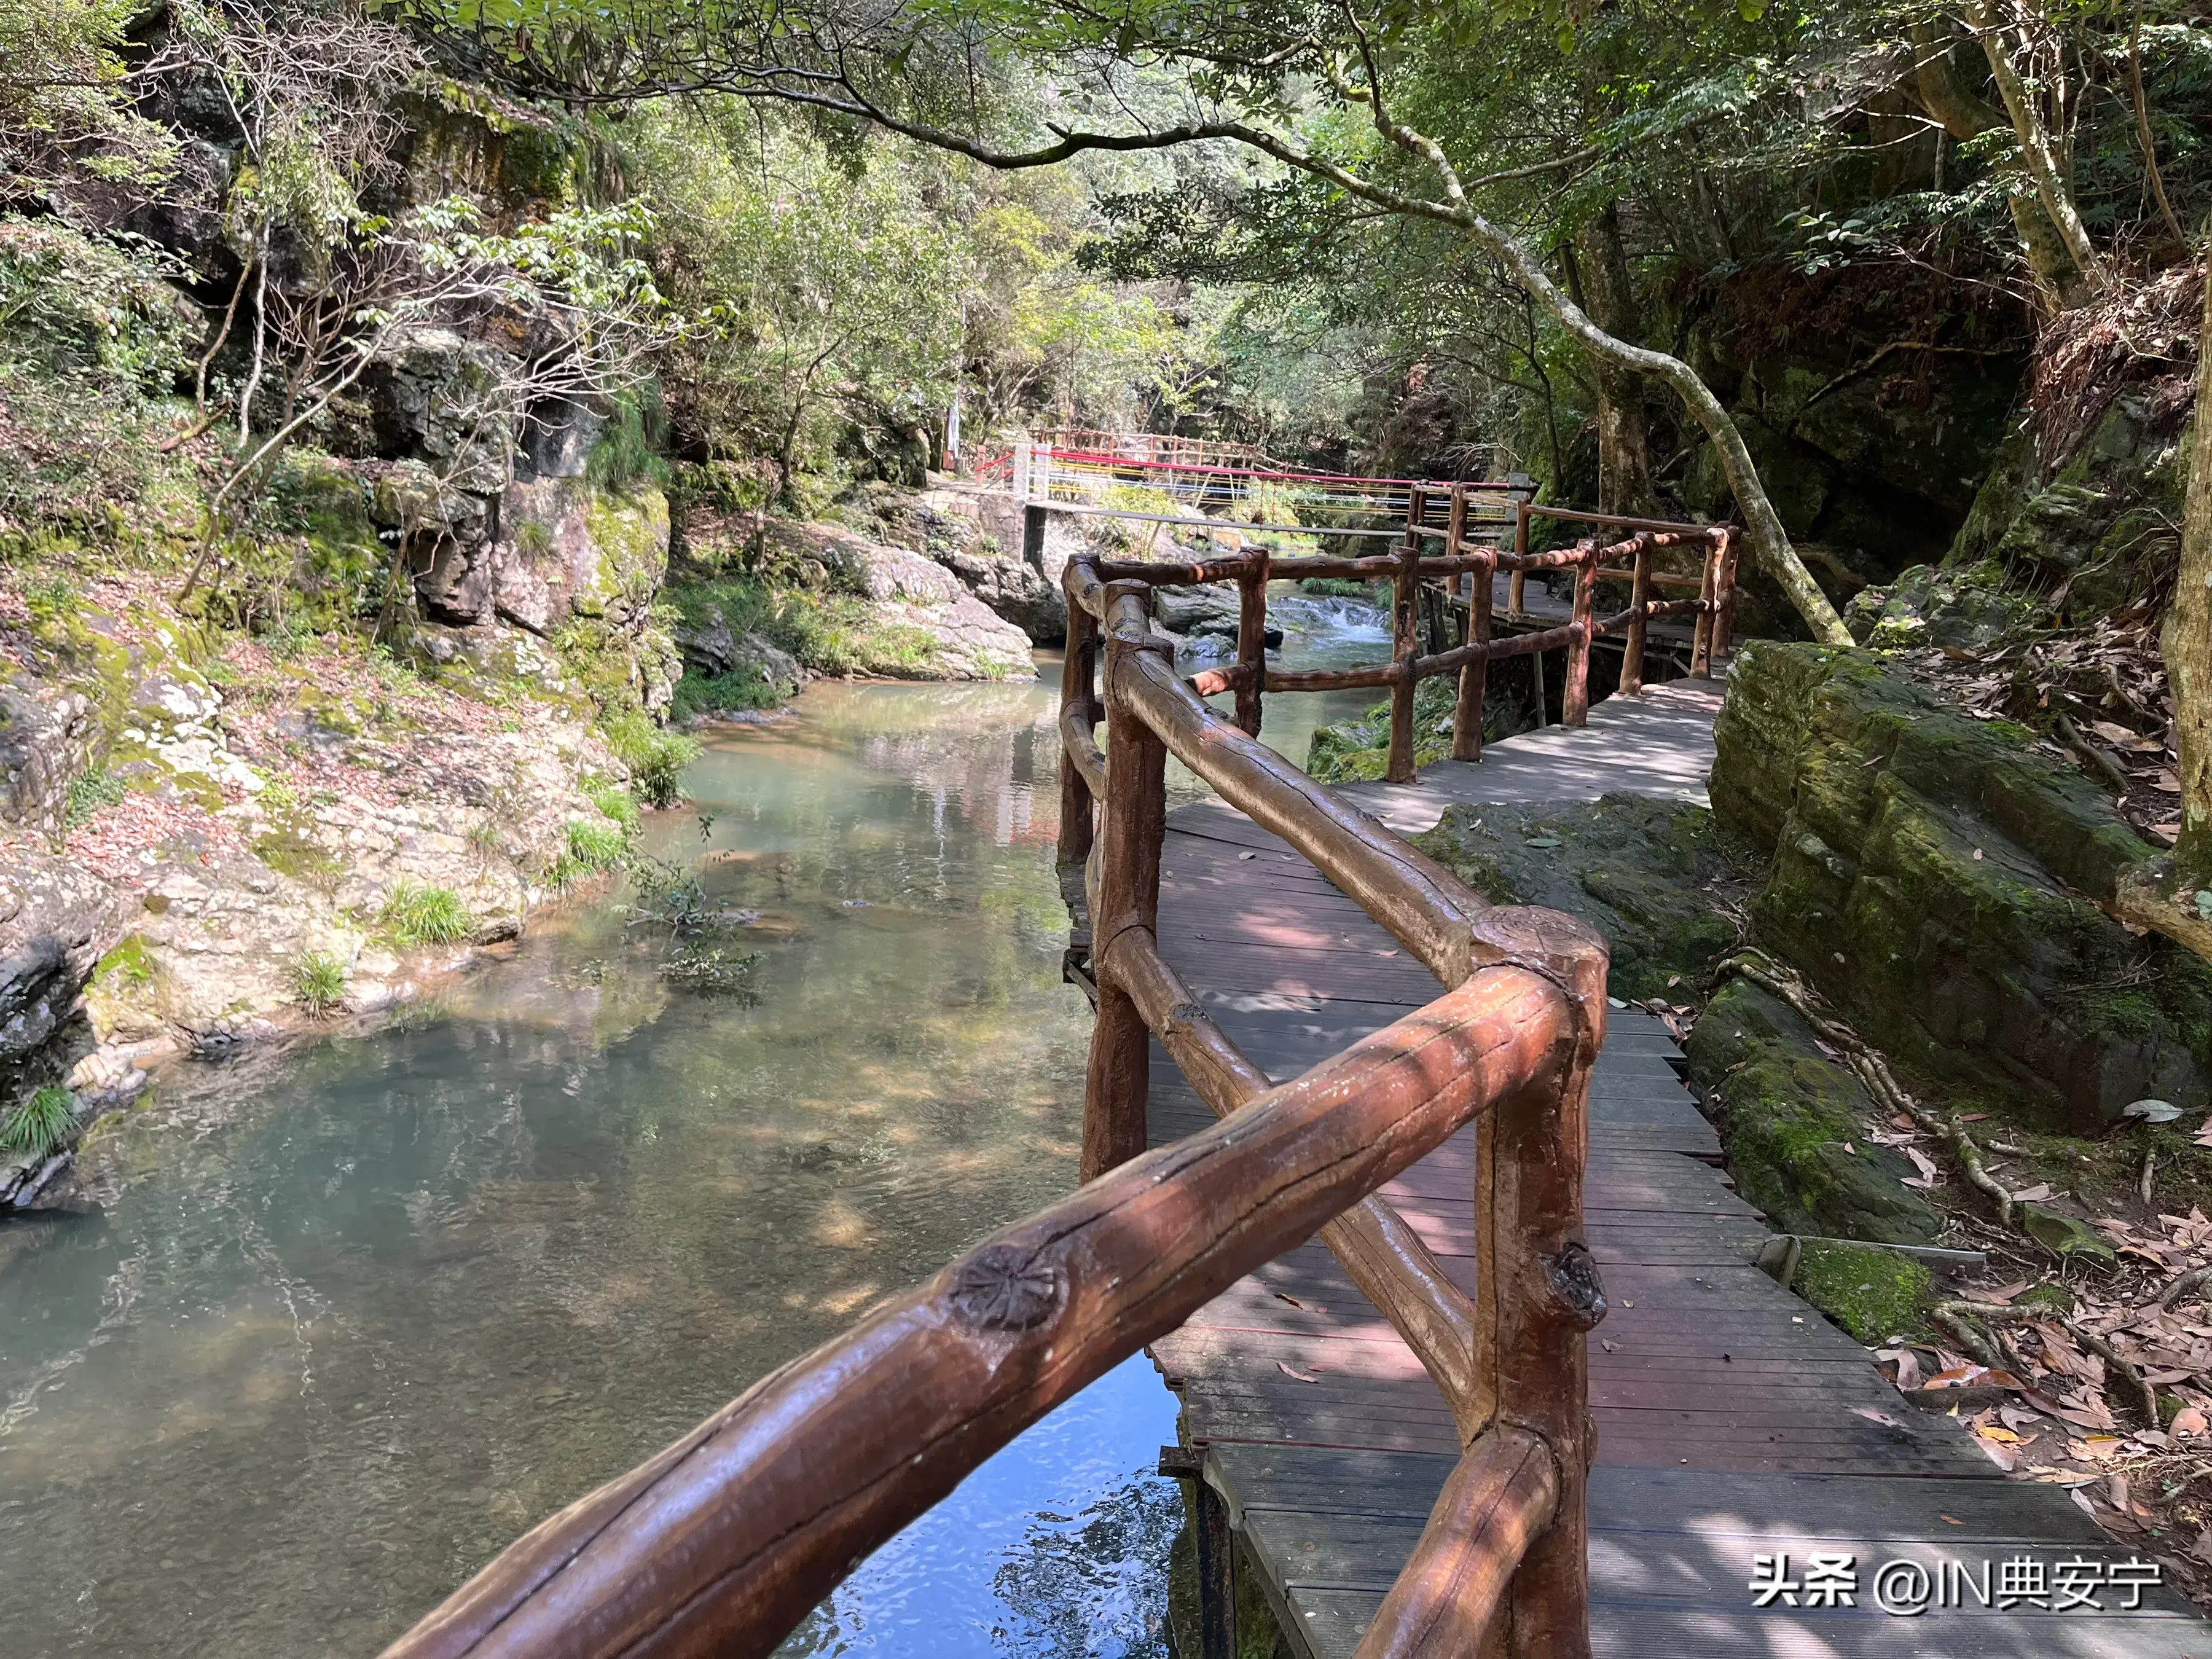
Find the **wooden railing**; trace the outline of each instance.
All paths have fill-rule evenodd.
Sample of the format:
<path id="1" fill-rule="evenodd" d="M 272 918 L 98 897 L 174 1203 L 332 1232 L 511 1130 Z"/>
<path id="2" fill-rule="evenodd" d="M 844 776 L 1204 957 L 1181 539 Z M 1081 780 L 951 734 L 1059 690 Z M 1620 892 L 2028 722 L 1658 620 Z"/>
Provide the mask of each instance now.
<path id="1" fill-rule="evenodd" d="M 1583 1336 L 1606 1310 L 1580 1218 L 1587 1076 L 1602 1033 L 1606 959 L 1602 941 L 1580 922 L 1551 911 L 1490 908 L 1448 872 L 1217 714 L 1174 670 L 1170 645 L 1149 629 L 1151 572 L 1079 560 L 1066 574 L 1072 626 L 1063 683 L 1062 859 L 1083 860 L 1097 1016 L 1087 1080 L 1083 1175 L 1103 1181 L 1140 1158 L 1146 1141 L 1149 1045 L 1155 1036 L 1227 1130 L 1244 1122 L 1274 1091 L 1161 956 L 1157 935 L 1168 753 L 1308 859 L 1453 989 L 1389 1031 L 1463 1030 L 1457 1006 L 1511 988 L 1522 1041 L 1553 1058 L 1469 1111 L 1480 1119 L 1475 1188 L 1478 1290 L 1471 1298 L 1453 1284 L 1412 1229 L 1368 1188 L 1318 1233 L 1421 1361 L 1451 1411 L 1464 1450 L 1408 1563 L 1361 1643 L 1360 1656 L 1588 1654 L 1584 1480 L 1591 1451 Z M 1383 1096 L 1404 1086 L 1364 1072 L 1357 1046 L 1299 1079 L 1372 1100 L 1375 1122 L 1400 1117 Z M 1225 573 L 1186 569 L 1185 579 L 1239 580 L 1247 640 L 1263 611 L 1265 558 Z M 1209 1659 L 1226 1659 L 1222 1630 L 1204 1620 Z M 1250 679 L 1240 684 L 1238 712 L 1257 725 Z"/>
<path id="2" fill-rule="evenodd" d="M 1176 674 L 1168 642 L 1149 631 L 1149 588 L 1166 573 L 1076 561 L 1065 576 L 1073 623 L 1063 694 L 1062 859 L 1085 866 L 1097 1016 L 1088 1067 L 1080 1190 L 1001 1231 L 836 1339 L 767 1376 L 653 1459 L 539 1524 L 387 1650 L 386 1659 L 768 1654 L 854 1567 L 1014 1436 L 1244 1276 L 1318 1233 L 1420 1358 L 1448 1403 L 1465 1450 L 1407 1564 L 1360 1644 L 1363 1659 L 1496 1652 L 1550 1659 L 1588 1654 L 1585 1480 L 1592 1452 L 1583 1335 L 1605 1313 L 1580 1214 L 1588 1075 L 1603 1033 L 1605 946 L 1583 923 L 1551 911 L 1489 907 L 1452 875 L 1224 720 Z M 1218 1027 L 1160 954 L 1157 936 L 1168 752 L 1311 861 L 1438 976 L 1441 996 L 1291 1081 L 1275 1085 Z M 1471 1121 L 1477 1121 L 1477 1292 L 1463 1293 L 1376 1190 Z M 1221 1121 L 1168 1146 L 1146 1150 L 1148 1041 L 1155 1035 Z M 1183 580 L 1237 580 L 1249 625 L 1264 615 L 1264 583 L 1242 565 Z"/>
<path id="3" fill-rule="evenodd" d="M 1419 680 L 1451 672 L 1460 676 L 1450 754 L 1455 760 L 1480 760 L 1489 664 L 1565 647 L 1568 659 L 1560 710 L 1564 725 L 1581 726 L 1587 719 L 1591 645 L 1601 637 L 1624 641 L 1620 690 L 1632 695 L 1642 689 L 1650 622 L 1674 615 L 1695 617 L 1689 672 L 1703 678 L 1728 647 L 1735 577 L 1734 537 L 1729 527 L 1642 520 L 1535 506 L 1523 498 L 1510 505 L 1510 546 L 1482 532 L 1473 511 L 1483 486 L 1416 487 L 1395 550 L 1366 556 L 1272 556 L 1263 546 L 1199 562 L 1103 562 L 1096 568 L 1103 580 L 1162 586 L 1236 581 L 1243 600 L 1235 663 L 1194 676 L 1191 688 L 1203 696 L 1235 691 L 1237 724 L 1249 734 L 1258 734 L 1261 692 L 1389 689 L 1392 716 L 1385 779 L 1403 784 L 1415 781 L 1413 702 Z M 1285 671 L 1267 665 L 1265 593 L 1269 580 L 1310 577 L 1394 581 L 1392 660 L 1346 668 Z M 1493 611 L 1494 575 L 1510 572 L 1509 617 L 1525 616 L 1525 583 L 1530 572 L 1573 572 L 1575 586 L 1570 620 L 1553 629 L 1497 635 Z M 1453 600 L 1461 636 L 1455 646 L 1421 652 L 1424 596 Z M 1592 532 L 1568 549 L 1530 553 L 1530 524 L 1539 518 L 1590 526 Z M 1661 570 L 1656 561 L 1669 548 L 1696 548 L 1703 556 L 1698 576 Z M 1631 591 L 1626 608 L 1601 617 L 1595 613 L 1600 584 L 1626 584 Z M 1695 589 L 1694 597 L 1660 600 L 1656 589 Z M 1605 532 L 1626 532 L 1620 539 L 1604 541 Z"/>

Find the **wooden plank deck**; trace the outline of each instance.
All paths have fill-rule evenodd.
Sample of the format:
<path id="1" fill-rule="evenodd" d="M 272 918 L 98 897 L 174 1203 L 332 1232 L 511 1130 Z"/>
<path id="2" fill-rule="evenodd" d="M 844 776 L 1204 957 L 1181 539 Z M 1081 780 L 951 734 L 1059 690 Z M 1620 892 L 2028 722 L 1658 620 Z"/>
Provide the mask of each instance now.
<path id="1" fill-rule="evenodd" d="M 1765 1225 L 1721 1170 L 1718 1139 L 1679 1080 L 1674 1043 L 1653 1016 L 1617 1007 L 1593 1078 L 1586 1217 L 1612 1310 L 1590 1340 L 1591 1404 L 1600 1437 L 1592 1489 L 1593 1643 L 1597 1655 L 1827 1659 L 1949 1655 L 1963 1659 L 2212 1659 L 2212 1627 L 2166 1591 L 2144 1592 L 2140 1611 L 1932 1609 L 1917 1619 L 1881 1612 L 1869 1592 L 1876 1566 L 1896 1557 L 1979 1564 L 2018 1555 L 2107 1563 L 2128 1559 L 2057 1488 L 2006 1482 L 1956 1423 L 1907 1407 L 1853 1340 L 1750 1264 Z M 1292 1643 L 1315 1659 L 1349 1655 L 1411 1548 L 1459 1449 L 1448 1411 L 1415 1358 L 1319 1243 L 1307 1243 L 1230 1289 L 1152 1352 L 1182 1404 L 1183 1442 L 1196 1448 Z M 1226 1031 L 1273 1078 L 1287 1079 L 1438 994 L 1437 983 L 1361 910 L 1278 839 L 1211 800 L 1171 814 L 1163 864 L 1159 933 L 1162 951 Z M 1599 706 L 1581 732 L 1535 733 L 1495 746 L 1483 764 L 1436 767 L 1413 788 L 1364 786 L 1347 792 L 1403 830 L 1432 824 L 1443 800 L 1578 799 L 1620 789 L 1701 797 L 1715 693 L 1680 686 Z M 1471 1128 L 1382 1189 L 1459 1281 L 1473 1287 Z M 1788 1552 L 1796 1571 L 1814 1549 L 1856 1553 L 1862 1591 L 1850 1608 L 1753 1607 L 1753 1555 Z M 1155 1044 L 1150 1112 L 1155 1145 L 1200 1129 L 1212 1116 Z"/>

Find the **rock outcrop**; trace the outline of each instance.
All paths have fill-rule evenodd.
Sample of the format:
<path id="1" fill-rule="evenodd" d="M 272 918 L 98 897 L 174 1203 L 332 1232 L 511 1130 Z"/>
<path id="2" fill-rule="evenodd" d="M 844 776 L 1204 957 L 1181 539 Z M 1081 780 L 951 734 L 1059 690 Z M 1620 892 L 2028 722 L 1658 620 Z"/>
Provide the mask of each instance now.
<path id="1" fill-rule="evenodd" d="M 2148 1096 L 2198 1105 L 2212 1090 L 2212 967 L 2167 942 L 2132 935 L 2105 912 L 2120 874 L 2152 853 L 2090 781 L 2058 758 L 2038 752 L 2031 733 L 2002 721 L 1976 721 L 1946 709 L 1864 652 L 1760 642 L 1740 653 L 1718 726 L 1711 794 L 1719 817 L 1774 854 L 1771 874 L 1752 908 L 1759 939 L 1787 957 L 1874 1042 L 1929 1074 L 2000 1091 L 2075 1129 L 2094 1130 L 2117 1119 L 2124 1104 Z"/>
<path id="2" fill-rule="evenodd" d="M 877 543 L 839 525 L 770 520 L 765 533 L 786 556 L 819 566 L 834 586 L 867 601 L 869 624 L 878 638 L 866 661 L 867 672 L 889 678 L 943 680 L 1033 678 L 1030 635 L 987 607 L 945 567 L 908 549 Z"/>
<path id="3" fill-rule="evenodd" d="M 1902 1183 L 1917 1174 L 1903 1155 L 1869 1139 L 1881 1114 L 1855 1076 L 1821 1050 L 1809 1026 L 1785 1004 L 1742 981 L 1733 981 L 1711 999 L 1686 1042 L 1691 1080 L 1705 1091 L 1708 1110 L 1723 1135 L 1730 1168 L 1743 1197 L 1763 1210 L 1777 1230 L 1808 1236 L 1923 1245 L 1935 1241 L 1941 1224 L 1931 1205 Z"/>
<path id="4" fill-rule="evenodd" d="M 947 569 L 983 605 L 1039 644 L 1056 644 L 1066 637 L 1066 606 L 1059 580 L 1073 542 L 1064 522 L 1056 527 L 1048 523 L 1047 548 L 1036 563 L 1024 556 L 1022 504 L 1011 495 L 940 480 L 918 491 L 879 483 L 857 492 L 847 511 L 854 524 L 877 542 L 912 550 Z"/>

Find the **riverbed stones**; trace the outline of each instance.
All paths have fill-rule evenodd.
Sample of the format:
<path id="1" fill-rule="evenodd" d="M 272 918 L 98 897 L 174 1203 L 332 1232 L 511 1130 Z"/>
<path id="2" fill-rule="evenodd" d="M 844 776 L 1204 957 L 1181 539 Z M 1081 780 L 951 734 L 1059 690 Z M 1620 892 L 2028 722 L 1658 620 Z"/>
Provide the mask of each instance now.
<path id="1" fill-rule="evenodd" d="M 2094 1130 L 2115 1120 L 2126 1103 L 2149 1096 L 2199 1106 L 2212 1094 L 2212 965 L 2159 939 L 2133 936 L 2105 912 L 2122 873 L 2153 853 L 2079 771 L 2035 750 L 2032 733 L 2002 721 L 1972 720 L 1942 706 L 1864 651 L 1755 641 L 1740 652 L 1718 726 L 1711 793 L 1719 819 L 1772 853 L 1772 872 L 1751 909 L 1761 941 L 1785 957 L 1877 1045 L 1927 1073 L 1977 1089 L 2069 1129 Z"/>

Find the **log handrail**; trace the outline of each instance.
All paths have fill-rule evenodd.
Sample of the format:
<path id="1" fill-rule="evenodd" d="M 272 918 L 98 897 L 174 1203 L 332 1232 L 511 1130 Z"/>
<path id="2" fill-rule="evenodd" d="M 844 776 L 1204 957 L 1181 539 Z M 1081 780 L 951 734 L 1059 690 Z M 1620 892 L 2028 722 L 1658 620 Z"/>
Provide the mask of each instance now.
<path id="1" fill-rule="evenodd" d="M 1243 641 L 1220 686 L 1238 691 L 1240 721 L 1225 720 L 1176 673 L 1167 642 L 1151 632 L 1148 577 L 1079 559 L 1066 573 L 1071 628 L 1060 713 L 1063 864 L 1084 866 L 1097 1012 L 1086 1083 L 1082 1188 L 998 1234 L 842 1335 L 765 1377 L 663 1452 L 526 1534 L 388 1650 L 386 1659 L 590 1659 L 623 1655 L 767 1655 L 845 1575 L 1016 1434 L 1246 1274 L 1318 1233 L 1436 1379 L 1465 1448 L 1407 1566 L 1359 1647 L 1361 1659 L 1481 1651 L 1519 1656 L 1587 1655 L 1585 1333 L 1605 1312 L 1580 1215 L 1588 1079 L 1604 1024 L 1605 946 L 1583 923 L 1550 911 L 1489 906 L 1449 872 L 1256 741 L 1260 694 L 1294 684 L 1254 649 L 1271 562 L 1263 554 L 1236 562 Z M 1433 971 L 1445 988 L 1436 1000 L 1296 1078 L 1276 1085 L 1219 1028 L 1158 948 L 1167 754 L 1313 863 Z M 1476 1129 L 1477 1291 L 1463 1292 L 1376 1190 L 1471 1121 Z M 1488 638 L 1487 580 L 1511 556 L 1495 547 L 1449 557 L 1486 585 L 1462 645 L 1422 656 L 1409 627 L 1389 669 L 1399 684 L 1562 642 L 1580 647 L 1620 621 L 1590 616 L 1600 549 L 1577 557 L 1577 620 L 1546 634 Z M 1148 1051 L 1156 1036 L 1218 1118 L 1206 1131 L 1146 1151 Z M 1696 611 L 1707 628 L 1724 616 L 1733 574 L 1710 560 Z M 1411 529 L 1391 559 L 1404 593 L 1428 573 Z"/>
<path id="2" fill-rule="evenodd" d="M 1255 666 L 1246 647 L 1235 667 L 1180 679 L 1169 642 L 1150 630 L 1150 586 L 1141 574 L 1075 560 L 1063 580 L 1081 649 L 1062 682 L 1063 725 L 1073 744 L 1095 743 L 1094 707 L 1107 710 L 1106 793 L 1068 799 L 1085 821 L 1100 808 L 1103 836 L 1063 828 L 1064 848 L 1085 848 L 1097 1011 L 1086 1099 L 1084 1172 L 1098 1180 L 1139 1155 L 1146 1141 L 1150 1042 L 1155 1038 L 1225 1127 L 1269 1096 L 1266 1076 L 1212 1018 L 1158 948 L 1166 755 L 1172 753 L 1233 805 L 1305 856 L 1449 987 L 1480 984 L 1503 963 L 1536 971 L 1563 990 L 1576 1011 L 1575 1058 L 1559 1079 L 1534 1083 L 1495 1105 L 1477 1137 L 1477 1292 L 1462 1292 L 1397 1212 L 1371 1193 L 1333 1218 L 1318 1234 L 1421 1362 L 1450 1411 L 1464 1451 L 1405 1571 L 1359 1646 L 1360 1659 L 1498 1651 L 1521 1656 L 1587 1655 L 1586 1475 L 1589 1449 L 1583 1336 L 1605 1308 L 1580 1221 L 1588 1067 L 1603 1027 L 1604 945 L 1581 924 L 1551 912 L 1491 907 L 1441 866 L 1308 777 L 1200 700 L 1216 690 L 1275 690 L 1297 677 Z M 1460 647 L 1417 657 L 1407 605 L 1400 605 L 1395 682 L 1547 644 L 1546 635 L 1492 643 L 1486 613 Z M 1581 561 L 1578 619 L 1557 635 L 1583 646 L 1603 626 L 1588 611 L 1597 565 Z M 1242 648 L 1256 632 L 1249 599 L 1257 572 L 1240 568 Z M 1401 596 L 1409 593 L 1419 553 L 1409 535 L 1395 557 Z M 1103 698 L 1091 682 L 1103 648 Z M 1200 1622 L 1218 1642 L 1219 1609 Z"/>
<path id="3" fill-rule="evenodd" d="M 1569 655 L 1560 703 L 1563 724 L 1577 726 L 1587 719 L 1591 646 L 1599 639 L 1622 639 L 1621 691 L 1641 692 L 1649 623 L 1681 615 L 1696 619 L 1689 665 L 1693 678 L 1710 676 L 1716 651 L 1725 652 L 1735 584 L 1735 539 L 1730 527 L 1667 522 L 1540 507 L 1515 497 L 1509 548 L 1502 524 L 1479 528 L 1473 514 L 1478 486 L 1413 487 L 1401 531 L 1362 532 L 1399 537 L 1393 552 L 1360 556 L 1276 556 L 1265 548 L 1198 561 L 1076 560 L 1069 565 L 1071 611 L 1079 605 L 1103 620 L 1103 591 L 1109 582 L 1141 589 L 1236 582 L 1241 593 L 1237 662 L 1192 676 L 1188 689 L 1200 696 L 1236 692 L 1238 726 L 1257 736 L 1265 692 L 1387 690 L 1392 701 L 1386 781 L 1414 781 L 1413 690 L 1420 679 L 1450 672 L 1461 677 L 1452 727 L 1452 758 L 1480 760 L 1483 700 L 1491 662 L 1564 648 Z M 1337 669 L 1285 670 L 1268 666 L 1262 647 L 1265 581 L 1310 575 L 1392 581 L 1393 654 L 1389 662 Z M 1571 618 L 1556 628 L 1499 636 L 1493 625 L 1490 585 L 1498 572 L 1510 573 L 1509 616 L 1524 618 L 1524 584 L 1530 572 L 1571 573 L 1576 586 Z M 1419 652 L 1420 595 L 1438 580 L 1464 617 L 1462 642 L 1441 651 Z M 1629 534 L 1608 543 L 1593 532 L 1571 547 L 1530 552 L 1529 525 L 1538 517 Z M 1696 576 L 1657 569 L 1654 556 L 1668 548 L 1699 548 L 1705 556 Z M 1633 590 L 1627 608 L 1601 617 L 1595 611 L 1596 586 L 1620 581 Z M 1656 599 L 1654 588 L 1696 588 L 1693 599 Z M 1447 495 L 1443 523 L 1432 522 L 1434 497 Z M 1424 544 L 1439 538 L 1443 552 L 1425 552 Z"/>

